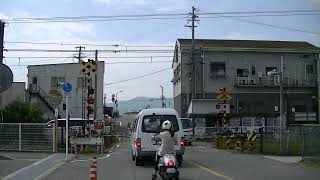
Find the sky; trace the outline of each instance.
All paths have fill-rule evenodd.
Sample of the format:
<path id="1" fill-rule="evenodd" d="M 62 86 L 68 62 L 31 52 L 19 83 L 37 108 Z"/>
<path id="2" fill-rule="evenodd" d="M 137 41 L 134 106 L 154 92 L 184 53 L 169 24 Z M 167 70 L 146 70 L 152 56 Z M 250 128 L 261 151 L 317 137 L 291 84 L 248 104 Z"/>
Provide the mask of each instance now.
<path id="1" fill-rule="evenodd" d="M 320 0 L 240 0 L 80 0 L 76 1 L 72 0 L 0 0 L 0 18 L 5 19 L 26 17 L 89 16 L 100 16 L 138 14 L 189 13 L 192 6 L 196 7 L 199 13 L 212 12 L 223 12 L 289 10 L 320 10 Z M 75 49 L 76 46 L 56 45 L 13 44 L 9 42 L 21 41 L 69 43 L 80 44 L 84 43 L 97 44 L 143 45 L 164 46 L 170 47 L 156 47 L 148 49 L 166 49 L 173 50 L 177 38 L 191 38 L 191 32 L 189 28 L 185 27 L 186 19 L 163 19 L 159 20 L 119 21 L 89 22 L 37 23 L 21 24 L 7 23 L 5 30 L 5 48 L 68 49 Z M 196 30 L 195 37 L 205 39 L 245 39 L 306 41 L 320 47 L 320 32 L 319 15 L 311 16 L 255 17 L 245 17 L 241 19 L 315 32 L 317 33 L 306 33 L 273 28 L 241 21 L 231 18 L 201 19 Z M 161 89 L 160 85 L 164 86 L 164 96 L 173 97 L 173 89 L 171 81 L 173 74 L 171 69 L 166 70 L 150 76 L 121 83 L 109 84 L 150 73 L 171 67 L 171 62 L 163 62 L 159 63 L 131 64 L 105 64 L 104 91 L 109 101 L 111 94 L 122 91 L 118 99 L 126 100 L 141 96 L 160 98 Z M 4 62 L 11 68 L 14 74 L 14 81 L 27 81 L 27 67 L 17 65 L 57 63 L 70 62 L 76 62 L 73 58 L 63 59 L 36 59 L 16 58 L 6 58 Z M 163 56 L 170 57 L 152 58 L 153 61 L 172 61 L 172 53 L 151 54 L 147 53 L 98 53 L 102 57 Z M 7 51 L 5 57 L 42 56 L 62 56 L 72 57 L 74 53 L 32 53 Z M 151 61 L 151 58 L 98 58 L 107 63 L 137 61 Z M 86 46 L 86 50 L 105 49 L 120 49 L 115 47 L 106 47 Z M 86 56 L 92 56 L 92 53 L 87 53 Z"/>

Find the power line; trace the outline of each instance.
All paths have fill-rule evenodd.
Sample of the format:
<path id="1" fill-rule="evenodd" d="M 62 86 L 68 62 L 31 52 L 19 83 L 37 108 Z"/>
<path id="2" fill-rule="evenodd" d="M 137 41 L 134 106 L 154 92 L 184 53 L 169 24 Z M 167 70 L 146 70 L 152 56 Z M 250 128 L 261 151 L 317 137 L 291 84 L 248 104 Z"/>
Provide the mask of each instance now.
<path id="1" fill-rule="evenodd" d="M 100 44 L 82 43 L 70 43 L 46 42 L 40 42 L 22 41 L 5 41 L 5 44 L 27 44 L 44 45 L 54 45 L 71 46 L 81 45 L 84 46 L 94 46 L 111 47 L 166 47 L 171 48 L 175 46 L 163 45 L 129 45 L 111 44 Z"/>
<path id="2" fill-rule="evenodd" d="M 106 49 L 100 49 L 99 52 L 108 52 L 112 53 L 129 52 L 141 52 L 166 53 L 171 53 L 175 51 L 173 50 L 168 50 L 170 49 L 165 50 L 155 49 L 129 49 L 131 50 L 125 49 L 118 50 Z M 3 51 L 14 52 L 51 52 L 68 53 L 74 53 L 78 52 L 77 50 L 63 49 L 6 49 Z M 82 52 L 95 52 L 95 50 L 82 50 Z"/>
<path id="3" fill-rule="evenodd" d="M 115 82 L 109 83 L 107 83 L 103 86 L 110 86 L 108 85 L 118 84 L 120 83 L 129 81 L 138 79 L 149 76 L 165 71 L 171 69 L 171 67 L 167 68 L 157 71 L 143 75 L 132 78 L 127 79 Z"/>
<path id="4" fill-rule="evenodd" d="M 177 14 L 144 14 L 122 15 L 100 16 L 84 16 L 62 17 L 47 17 L 45 18 L 41 17 L 19 18 L 3 19 L 10 23 L 39 23 L 60 22 L 70 22 L 93 21 L 97 21 L 95 22 L 104 21 L 112 21 L 145 20 L 157 20 L 166 19 L 164 20 L 173 19 L 184 19 L 190 13 L 181 13 Z M 211 12 L 199 13 L 199 15 L 244 15 L 253 17 L 260 16 L 271 16 L 269 15 L 275 16 L 279 15 L 280 16 L 287 15 L 285 16 L 308 15 L 319 15 L 314 13 L 320 13 L 320 10 L 287 10 L 285 11 L 250 11 L 244 12 L 246 11 L 234 12 Z"/>
<path id="5" fill-rule="evenodd" d="M 5 59 L 9 59 L 7 58 L 14 59 L 19 59 L 17 58 L 26 59 L 48 59 L 46 58 L 53 59 L 72 59 L 75 57 L 61 56 L 7 56 L 9 57 L 5 57 Z M 173 56 L 126 56 L 122 57 L 116 56 L 101 56 L 98 58 L 113 59 L 136 59 L 134 58 L 142 59 L 151 58 L 149 59 L 158 58 L 173 58 Z M 86 56 L 86 58 L 94 58 L 94 56 Z"/>
<path id="6" fill-rule="evenodd" d="M 271 17 L 292 16 L 316 16 L 320 15 L 320 13 L 304 14 L 306 13 L 296 13 L 292 14 L 263 14 L 247 15 L 221 15 L 207 16 L 199 15 L 200 18 L 224 18 L 241 17 Z"/>
<path id="7" fill-rule="evenodd" d="M 320 35 L 320 32 L 316 32 L 305 30 L 300 29 L 296 28 L 286 27 L 287 26 L 282 26 L 271 24 L 263 23 L 255 21 L 245 19 L 237 18 L 232 18 L 239 21 L 240 21 L 258 25 L 265 26 L 278 29 L 282 29 L 286 30 L 299 32 L 311 34 L 318 35 Z"/>
<path id="8" fill-rule="evenodd" d="M 172 61 L 124 61 L 120 62 L 105 62 L 106 66 L 108 63 L 108 65 L 121 64 L 145 64 L 160 63 L 172 63 Z M 9 66 L 15 67 L 15 66 L 19 67 L 20 66 L 24 67 L 27 66 L 42 65 L 48 65 L 46 64 L 6 64 Z M 62 62 L 60 63 L 66 63 L 64 62 L 66 61 Z"/>

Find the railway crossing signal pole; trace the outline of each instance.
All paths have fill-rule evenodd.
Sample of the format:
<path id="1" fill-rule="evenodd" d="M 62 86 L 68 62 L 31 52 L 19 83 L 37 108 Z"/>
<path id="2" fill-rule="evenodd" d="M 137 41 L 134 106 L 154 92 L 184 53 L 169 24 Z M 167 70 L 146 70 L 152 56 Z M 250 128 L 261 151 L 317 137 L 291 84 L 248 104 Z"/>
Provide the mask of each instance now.
<path id="1" fill-rule="evenodd" d="M 5 24 L 4 22 L 0 20 L 0 64 L 4 63 L 3 62 L 3 55 L 4 45 L 3 47 L 4 41 L 4 30 Z"/>
<path id="2" fill-rule="evenodd" d="M 98 111 L 97 102 L 98 97 L 97 93 L 98 85 L 97 79 L 98 81 L 97 73 L 93 73 L 95 74 L 94 77 L 95 75 L 94 81 L 95 79 L 94 84 L 94 88 L 96 92 L 95 91 L 94 98 L 94 120 L 98 119 L 97 118 L 97 109 Z M 98 50 L 96 50 L 95 53 L 95 68 L 97 72 L 98 66 Z"/>

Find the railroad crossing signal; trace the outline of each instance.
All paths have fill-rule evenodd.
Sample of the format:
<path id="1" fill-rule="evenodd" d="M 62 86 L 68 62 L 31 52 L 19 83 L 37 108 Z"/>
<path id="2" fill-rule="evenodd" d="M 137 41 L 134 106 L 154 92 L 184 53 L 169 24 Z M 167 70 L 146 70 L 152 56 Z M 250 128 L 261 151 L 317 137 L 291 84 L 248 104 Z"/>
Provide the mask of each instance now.
<path id="1" fill-rule="evenodd" d="M 226 88 L 220 88 L 220 90 L 219 94 L 216 98 L 220 100 L 227 100 L 228 101 L 232 99 L 231 95 L 226 91 Z"/>
<path id="2" fill-rule="evenodd" d="M 87 74 L 90 75 L 90 71 L 91 72 L 95 73 L 97 71 L 96 68 L 96 62 L 93 60 L 89 59 L 88 62 L 82 61 L 81 62 L 81 63 L 83 66 L 81 70 L 82 75 L 83 74 Z"/>

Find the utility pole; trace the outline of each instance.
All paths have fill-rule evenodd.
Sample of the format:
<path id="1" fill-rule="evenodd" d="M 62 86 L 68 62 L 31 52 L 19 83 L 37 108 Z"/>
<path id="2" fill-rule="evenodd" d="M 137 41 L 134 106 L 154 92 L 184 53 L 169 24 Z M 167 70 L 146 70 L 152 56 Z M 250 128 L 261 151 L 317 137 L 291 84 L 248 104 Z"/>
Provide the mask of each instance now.
<path id="1" fill-rule="evenodd" d="M 95 75 L 94 90 L 95 88 L 94 101 L 94 120 L 98 119 L 97 118 L 97 113 L 98 109 L 97 105 L 98 95 L 97 97 L 98 89 L 97 74 L 99 72 L 98 69 L 98 50 L 95 50 L 95 66 L 96 72 L 94 73 Z"/>
<path id="2" fill-rule="evenodd" d="M 1 19 L 0 22 L 0 51 L 1 49 L 0 54 L 0 64 L 3 64 L 3 58 L 4 42 L 4 30 L 5 24 Z"/>
<path id="3" fill-rule="evenodd" d="M 78 59 L 78 63 L 81 63 L 83 57 L 82 54 L 82 50 L 86 48 L 83 46 L 77 46 L 74 48 L 78 49 L 78 53 L 77 56 L 73 56 L 77 59 Z"/>
<path id="4" fill-rule="evenodd" d="M 161 89 L 161 96 L 162 108 L 166 107 L 165 106 L 164 99 L 163 91 L 163 87 L 164 86 L 160 85 Z"/>
<path id="5" fill-rule="evenodd" d="M 190 13 L 191 17 L 191 19 L 188 19 L 188 24 L 191 20 L 191 27 L 190 25 L 186 25 L 186 27 L 190 27 L 192 31 L 192 41 L 191 39 L 192 45 L 191 55 L 192 61 L 192 94 L 192 99 L 195 99 L 196 97 L 196 69 L 195 52 L 194 54 L 195 48 L 195 37 L 194 39 L 195 33 L 195 27 L 198 27 L 194 25 L 196 21 L 200 21 L 197 19 L 198 17 L 195 13 L 196 9 L 197 10 L 193 5 L 192 9 L 192 13 Z"/>
<path id="6" fill-rule="evenodd" d="M 85 92 L 87 85 L 86 87 L 87 82 L 86 75 L 85 73 L 82 78 L 82 88 L 81 86 L 82 90 L 82 119 L 85 119 Z M 77 46 L 74 48 L 78 49 L 78 54 L 74 55 L 74 58 L 78 59 L 78 63 L 83 63 L 82 58 L 84 58 L 84 56 L 82 54 L 82 50 L 86 48 L 83 46 Z"/>

